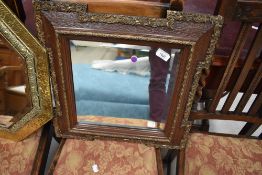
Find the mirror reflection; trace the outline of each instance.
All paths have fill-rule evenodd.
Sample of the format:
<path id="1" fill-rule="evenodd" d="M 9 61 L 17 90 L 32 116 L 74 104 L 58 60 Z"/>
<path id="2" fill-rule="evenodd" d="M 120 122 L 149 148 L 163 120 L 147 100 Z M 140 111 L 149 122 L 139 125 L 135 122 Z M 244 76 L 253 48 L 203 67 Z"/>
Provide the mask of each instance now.
<path id="1" fill-rule="evenodd" d="M 158 128 L 163 129 L 174 83 L 174 76 L 176 71 L 177 59 L 176 54 L 179 50 L 175 49 L 117 43 L 97 42 L 89 41 L 71 40 L 70 44 L 74 87 L 78 122 L 83 123 L 87 122 L 90 123 L 128 126 Z"/>
<path id="2" fill-rule="evenodd" d="M 0 34 L 0 127 L 8 128 L 17 121 L 18 121 L 28 112 L 29 112 L 32 107 L 31 99 L 29 91 L 29 87 L 27 79 L 28 79 L 26 71 L 26 66 L 25 61 L 21 57 L 9 44 Z"/>

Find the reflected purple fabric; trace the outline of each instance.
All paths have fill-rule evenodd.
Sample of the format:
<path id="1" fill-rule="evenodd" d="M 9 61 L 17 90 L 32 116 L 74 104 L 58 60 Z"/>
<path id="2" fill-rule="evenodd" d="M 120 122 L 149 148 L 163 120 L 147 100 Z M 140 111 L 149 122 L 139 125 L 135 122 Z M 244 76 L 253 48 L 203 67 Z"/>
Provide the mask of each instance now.
<path id="1" fill-rule="evenodd" d="M 163 118 L 164 104 L 165 106 L 166 100 L 166 82 L 169 66 L 169 59 L 167 62 L 156 56 L 156 52 L 158 48 L 152 48 L 149 53 L 149 59 L 151 70 L 151 75 L 149 87 L 149 96 L 150 114 L 150 118 L 156 122 L 160 122 Z M 171 49 L 167 50 L 168 49 L 163 50 L 165 51 L 170 54 L 171 54 Z"/>

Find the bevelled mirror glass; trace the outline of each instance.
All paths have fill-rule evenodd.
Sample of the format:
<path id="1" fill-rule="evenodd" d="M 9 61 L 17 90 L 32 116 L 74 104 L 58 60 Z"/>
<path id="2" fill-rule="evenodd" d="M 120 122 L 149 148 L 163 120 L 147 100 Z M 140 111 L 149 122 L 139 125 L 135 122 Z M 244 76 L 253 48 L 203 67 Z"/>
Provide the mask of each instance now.
<path id="1" fill-rule="evenodd" d="M 1 35 L 0 38 L 0 47 L 1 51 L 0 53 L 1 57 L 0 66 L 0 100 L 1 98 L 0 107 L 0 126 L 7 128 L 11 127 L 16 121 L 18 121 L 27 113 L 32 109 L 32 102 L 30 93 L 28 89 L 30 87 L 28 81 L 28 77 L 25 60 L 21 58 L 21 57 L 9 44 Z"/>
<path id="2" fill-rule="evenodd" d="M 47 53 L 43 47 L 40 44 L 29 32 L 19 20 L 8 8 L 1 0 L 0 3 L 0 79 L 0 137 L 3 138 L 15 140 L 22 140 L 40 128 L 52 118 L 52 109 L 50 89 Z"/>
<path id="3" fill-rule="evenodd" d="M 223 21 L 221 17 L 217 16 L 168 11 L 166 18 L 143 17 L 107 14 L 91 13 L 87 12 L 87 4 L 47 1 L 35 1 L 36 18 L 38 22 L 38 33 L 41 40 L 49 50 L 51 70 L 53 78 L 56 112 L 54 123 L 57 136 L 65 138 L 98 139 L 115 139 L 149 144 L 162 147 L 177 148 L 184 146 L 187 138 L 182 138 L 182 142 L 179 141 L 186 131 L 188 134 L 192 123 L 187 120 L 189 116 L 195 97 L 196 91 L 202 90 L 199 82 L 202 72 L 208 70 Z"/>
<path id="4" fill-rule="evenodd" d="M 179 49 L 163 48 L 120 43 L 101 42 L 77 40 L 70 40 L 70 46 L 73 76 L 73 80 L 77 117 L 77 121 L 81 123 L 88 123 L 106 124 L 122 126 L 143 127 L 158 128 L 163 129 L 165 123 L 168 104 L 171 96 L 174 79 L 174 75 L 178 60 L 177 56 L 175 60 L 175 54 L 179 52 Z"/>

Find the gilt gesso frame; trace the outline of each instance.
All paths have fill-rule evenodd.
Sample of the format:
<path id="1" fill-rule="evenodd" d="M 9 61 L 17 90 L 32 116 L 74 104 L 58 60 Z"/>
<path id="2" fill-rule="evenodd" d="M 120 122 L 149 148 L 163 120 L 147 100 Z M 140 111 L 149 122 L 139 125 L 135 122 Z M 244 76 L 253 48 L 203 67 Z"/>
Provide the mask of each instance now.
<path id="1" fill-rule="evenodd" d="M 201 90 L 199 83 L 202 73 L 208 71 L 219 36 L 223 21 L 222 16 L 215 16 L 199 14 L 194 14 L 172 11 L 168 11 L 166 18 L 141 17 L 107 14 L 94 14 L 86 12 L 87 4 L 67 3 L 63 2 L 41 1 L 35 1 L 34 5 L 36 14 L 36 21 L 39 37 L 42 43 L 48 48 L 51 67 L 53 87 L 56 100 L 56 115 L 54 119 L 55 129 L 57 136 L 65 138 L 75 138 L 91 140 L 94 139 L 104 139 L 119 140 L 135 142 L 140 142 L 157 147 L 165 147 L 174 149 L 178 149 L 184 147 L 192 124 L 188 119 L 195 96 L 196 92 Z M 92 41 L 109 41 L 129 43 L 156 44 L 161 44 L 181 49 L 179 68 L 177 74 L 175 85 L 166 123 L 164 130 L 154 129 L 132 128 L 127 128 L 107 125 L 85 124 L 79 124 L 76 119 L 76 115 L 74 97 L 74 93 L 72 85 L 72 72 L 70 62 L 70 53 L 69 40 L 89 38 Z M 120 28 L 121 30 L 115 31 Z"/>
<path id="2" fill-rule="evenodd" d="M 50 120 L 52 119 L 52 108 L 50 88 L 50 80 L 49 75 L 47 53 L 45 49 L 41 45 L 30 33 L 24 26 L 20 21 L 4 3 L 0 0 L 0 30 L 1 34 L 7 41 L 10 45 L 21 57 L 24 61 L 27 74 L 29 87 L 29 91 L 32 103 L 32 107 L 30 111 L 24 115 L 21 119 L 8 128 L 0 128 L 0 138 L 10 139 L 17 141 L 21 140 L 25 138 L 32 133 L 37 130 Z"/>

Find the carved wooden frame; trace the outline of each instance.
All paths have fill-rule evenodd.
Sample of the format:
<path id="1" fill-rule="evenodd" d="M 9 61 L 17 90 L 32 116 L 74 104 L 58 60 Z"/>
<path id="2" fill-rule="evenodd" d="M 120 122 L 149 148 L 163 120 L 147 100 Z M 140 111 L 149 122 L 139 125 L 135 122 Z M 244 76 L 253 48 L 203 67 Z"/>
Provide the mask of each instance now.
<path id="1" fill-rule="evenodd" d="M 208 71 L 216 44 L 219 37 L 223 21 L 222 16 L 215 16 L 198 14 L 194 14 L 172 11 L 167 11 L 167 18 L 160 18 L 129 16 L 106 14 L 92 14 L 86 12 L 86 4 L 68 3 L 45 1 L 35 1 L 34 5 L 36 14 L 37 27 L 40 41 L 48 48 L 51 67 L 53 87 L 56 100 L 56 115 L 54 119 L 55 129 L 57 136 L 65 138 L 96 139 L 112 139 L 136 142 L 140 142 L 158 147 L 164 147 L 178 149 L 184 147 L 192 124 L 188 119 L 195 96 L 196 92 L 203 88 L 198 84 L 203 71 Z M 132 128 L 128 128 L 113 126 L 89 124 L 78 124 L 76 120 L 74 93 L 72 85 L 71 63 L 65 60 L 71 60 L 70 55 L 69 40 L 86 38 L 87 36 L 89 40 L 100 41 L 123 41 L 126 43 L 140 43 L 161 44 L 182 49 L 179 66 L 171 103 L 166 124 L 164 131 L 156 129 Z M 138 30 L 137 33 L 130 31 L 120 32 L 107 30 L 113 26 L 118 26 L 125 30 L 123 26 Z M 101 28 L 94 29 L 90 26 L 99 24 Z M 140 31 L 147 28 L 147 32 Z M 158 32 L 158 34 L 154 34 L 150 31 Z M 182 28 L 187 26 L 189 29 Z"/>
<path id="2" fill-rule="evenodd" d="M 41 127 L 50 120 L 52 119 L 52 108 L 49 78 L 48 62 L 47 55 L 46 51 L 40 44 L 30 33 L 24 26 L 20 21 L 8 8 L 1 0 L 0 3 L 0 30 L 1 34 L 25 61 L 27 70 L 30 93 L 31 98 L 32 102 L 32 109 L 26 114 L 20 120 L 15 123 L 9 128 L 0 128 L 0 137 L 3 138 L 10 139 L 18 141 L 23 139 Z"/>

